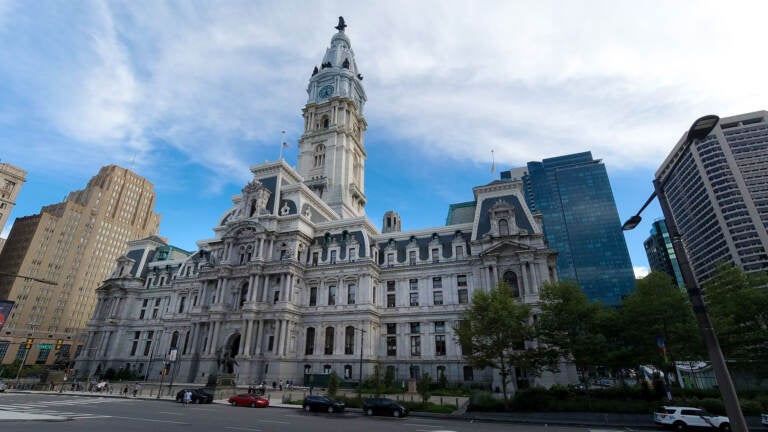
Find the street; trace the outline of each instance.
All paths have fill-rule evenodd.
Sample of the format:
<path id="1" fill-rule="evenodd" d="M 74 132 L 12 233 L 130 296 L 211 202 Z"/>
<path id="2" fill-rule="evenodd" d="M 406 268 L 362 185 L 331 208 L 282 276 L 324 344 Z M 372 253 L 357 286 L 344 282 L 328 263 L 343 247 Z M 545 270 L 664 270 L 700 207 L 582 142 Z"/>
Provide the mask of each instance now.
<path id="1" fill-rule="evenodd" d="M 185 407 L 180 404 L 165 400 L 152 400 L 106 397 L 83 397 L 67 395 L 27 394 L 7 394 L 0 394 L 0 410 L 20 411 L 29 413 L 68 417 L 72 421 L 6 421 L 1 424 L 3 432 L 29 431 L 86 432 L 161 431 L 208 432 L 212 431 L 289 432 L 307 431 L 320 432 L 362 431 L 371 432 L 492 432 L 513 430 L 523 432 L 561 432 L 578 431 L 585 432 L 590 429 L 575 427 L 549 427 L 541 425 L 523 425 L 504 423 L 484 423 L 438 418 L 408 417 L 399 419 L 386 417 L 367 417 L 358 412 L 352 411 L 341 414 L 305 413 L 301 410 L 271 407 L 263 409 L 233 407 L 222 404 L 192 405 Z"/>

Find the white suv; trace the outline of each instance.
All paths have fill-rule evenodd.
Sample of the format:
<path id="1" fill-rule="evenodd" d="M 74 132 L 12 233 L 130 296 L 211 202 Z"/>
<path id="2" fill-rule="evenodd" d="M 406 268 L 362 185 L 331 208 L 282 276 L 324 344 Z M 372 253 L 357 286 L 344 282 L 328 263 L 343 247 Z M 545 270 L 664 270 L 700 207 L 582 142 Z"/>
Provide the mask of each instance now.
<path id="1" fill-rule="evenodd" d="M 678 431 L 682 431 L 688 428 L 714 428 L 724 432 L 731 432 L 730 423 L 728 418 L 724 416 L 711 415 L 704 410 L 699 408 L 688 407 L 664 406 L 654 411 L 654 422 L 658 425 L 665 427 L 672 427 Z"/>

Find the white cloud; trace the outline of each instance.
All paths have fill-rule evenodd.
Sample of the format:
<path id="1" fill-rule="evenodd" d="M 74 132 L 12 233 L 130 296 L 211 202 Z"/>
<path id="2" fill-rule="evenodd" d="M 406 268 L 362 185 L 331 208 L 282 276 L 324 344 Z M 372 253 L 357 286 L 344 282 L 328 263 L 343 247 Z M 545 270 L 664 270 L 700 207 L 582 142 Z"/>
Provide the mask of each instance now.
<path id="1" fill-rule="evenodd" d="M 640 279 L 643 278 L 649 274 L 651 270 L 647 267 L 637 266 L 633 267 L 634 273 L 636 279 Z"/>

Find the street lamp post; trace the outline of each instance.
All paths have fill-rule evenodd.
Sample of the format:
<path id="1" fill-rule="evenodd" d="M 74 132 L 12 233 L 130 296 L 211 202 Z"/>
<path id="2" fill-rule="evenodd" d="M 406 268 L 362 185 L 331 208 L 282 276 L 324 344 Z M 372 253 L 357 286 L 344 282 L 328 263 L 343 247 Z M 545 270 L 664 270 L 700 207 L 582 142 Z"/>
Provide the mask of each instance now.
<path id="1" fill-rule="evenodd" d="M 654 191 L 638 212 L 627 220 L 622 227 L 623 230 L 632 230 L 641 222 L 640 214 L 654 198 L 658 198 L 673 247 L 692 306 L 716 378 L 730 423 L 731 429 L 736 432 L 748 432 L 748 428 L 741 410 L 736 392 L 720 346 L 704 303 L 701 290 L 697 283 L 680 234 L 671 211 L 664 187 L 670 173 L 674 173 L 682 158 L 680 156 L 667 171 L 667 175 L 658 177 L 653 180 Z M 683 145 L 682 150 L 689 148 L 695 141 L 705 138 L 717 124 L 719 117 L 714 115 L 709 115 L 697 119 L 690 128 Z"/>
<path id="2" fill-rule="evenodd" d="M 360 328 L 352 327 L 354 330 L 359 331 L 361 335 L 360 344 L 360 352 L 359 369 L 359 373 L 358 396 L 362 402 L 362 388 L 363 380 L 362 382 L 363 360 L 363 347 L 364 341 L 363 337 L 366 332 L 364 329 Z"/>

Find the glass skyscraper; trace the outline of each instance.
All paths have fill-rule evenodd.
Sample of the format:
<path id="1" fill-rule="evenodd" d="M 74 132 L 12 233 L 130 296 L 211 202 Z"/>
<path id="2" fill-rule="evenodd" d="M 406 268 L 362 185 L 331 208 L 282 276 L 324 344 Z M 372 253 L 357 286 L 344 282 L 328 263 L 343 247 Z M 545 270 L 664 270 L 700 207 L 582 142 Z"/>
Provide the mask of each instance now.
<path id="1" fill-rule="evenodd" d="M 590 300 L 610 305 L 617 305 L 624 296 L 633 291 L 635 282 L 633 270 L 612 191 L 604 164 L 599 160 L 594 160 L 590 151 L 545 159 L 540 162 L 529 162 L 526 169 L 518 169 L 501 173 L 503 179 L 521 175 L 526 191 L 526 201 L 531 210 L 542 214 L 544 234 L 551 248 L 558 252 L 557 265 L 559 279 L 577 282 Z"/>
<path id="2" fill-rule="evenodd" d="M 667 228 L 666 223 L 664 219 L 660 219 L 653 222 L 649 237 L 644 242 L 644 246 L 651 270 L 665 273 L 669 275 L 682 290 L 685 286 L 681 272 Z"/>

